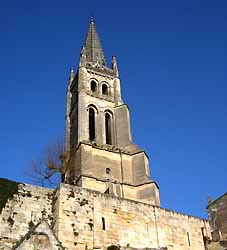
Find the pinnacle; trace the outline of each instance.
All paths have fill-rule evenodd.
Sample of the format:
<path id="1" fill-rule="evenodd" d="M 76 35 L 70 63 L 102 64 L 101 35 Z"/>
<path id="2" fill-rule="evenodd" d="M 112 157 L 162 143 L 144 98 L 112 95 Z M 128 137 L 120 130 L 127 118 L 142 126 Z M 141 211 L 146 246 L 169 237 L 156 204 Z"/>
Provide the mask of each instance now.
<path id="1" fill-rule="evenodd" d="M 92 15 L 90 18 L 90 23 L 94 23 L 94 17 Z"/>

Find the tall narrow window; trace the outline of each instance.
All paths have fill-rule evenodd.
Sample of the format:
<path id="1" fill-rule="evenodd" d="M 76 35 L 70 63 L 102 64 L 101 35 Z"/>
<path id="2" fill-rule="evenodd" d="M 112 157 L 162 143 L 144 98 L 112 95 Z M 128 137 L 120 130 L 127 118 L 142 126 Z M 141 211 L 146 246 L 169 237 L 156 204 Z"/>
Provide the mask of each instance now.
<path id="1" fill-rule="evenodd" d="M 107 95 L 108 95 L 108 88 L 107 84 L 102 84 L 102 94 Z"/>
<path id="2" fill-rule="evenodd" d="M 89 108 L 89 139 L 90 141 L 94 141 L 95 139 L 95 110 L 93 108 Z"/>
<path id="3" fill-rule="evenodd" d="M 189 238 L 189 233 L 187 232 L 188 245 L 191 246 L 190 237 Z"/>
<path id="4" fill-rule="evenodd" d="M 93 92 L 97 92 L 97 86 L 95 81 L 93 79 L 90 84 L 91 91 Z"/>
<path id="5" fill-rule="evenodd" d="M 204 249 L 206 249 L 207 241 L 207 239 L 205 235 L 205 228 L 203 227 L 202 226 L 201 231 L 204 245 Z"/>
<path id="6" fill-rule="evenodd" d="M 102 229 L 105 230 L 105 219 L 106 218 L 102 217 Z"/>
<path id="7" fill-rule="evenodd" d="M 106 140 L 106 144 L 110 144 L 110 145 L 112 144 L 112 140 L 111 127 L 111 117 L 109 113 L 105 113 L 105 124 Z"/>

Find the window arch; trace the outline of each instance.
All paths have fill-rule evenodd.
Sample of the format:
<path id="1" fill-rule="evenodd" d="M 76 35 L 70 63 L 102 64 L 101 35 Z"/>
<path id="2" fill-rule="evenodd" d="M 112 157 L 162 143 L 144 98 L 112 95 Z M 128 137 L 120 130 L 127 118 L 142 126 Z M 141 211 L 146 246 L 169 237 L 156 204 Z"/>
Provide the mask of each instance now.
<path id="1" fill-rule="evenodd" d="M 102 86 L 102 94 L 107 95 L 109 94 L 108 85 L 105 83 L 103 83 Z"/>
<path id="2" fill-rule="evenodd" d="M 97 85 L 96 81 L 92 80 L 90 83 L 90 88 L 92 92 L 97 92 Z"/>
<path id="3" fill-rule="evenodd" d="M 89 141 L 95 141 L 96 134 L 95 133 L 95 109 L 93 107 L 89 107 L 88 109 L 89 125 Z"/>
<path id="4" fill-rule="evenodd" d="M 106 144 L 107 144 L 111 145 L 112 143 L 112 119 L 111 115 L 107 112 L 105 114 L 105 130 L 106 140 Z"/>

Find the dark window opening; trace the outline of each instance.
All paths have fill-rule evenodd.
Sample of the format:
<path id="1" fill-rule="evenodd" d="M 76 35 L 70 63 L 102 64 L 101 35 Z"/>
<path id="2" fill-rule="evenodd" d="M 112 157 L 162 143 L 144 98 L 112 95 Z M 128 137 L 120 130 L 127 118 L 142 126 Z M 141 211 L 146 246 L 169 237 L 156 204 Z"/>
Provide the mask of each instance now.
<path id="1" fill-rule="evenodd" d="M 205 237 L 205 228 L 203 227 L 201 228 L 202 236 Z"/>
<path id="2" fill-rule="evenodd" d="M 111 173 L 111 169 L 110 168 L 106 168 L 106 174 L 110 175 Z"/>
<path id="3" fill-rule="evenodd" d="M 95 81 L 91 81 L 91 84 L 90 85 L 91 91 L 96 92 L 97 92 L 97 85 Z"/>
<path id="4" fill-rule="evenodd" d="M 102 217 L 102 229 L 105 230 L 105 218 Z"/>
<path id="5" fill-rule="evenodd" d="M 102 84 L 102 94 L 107 95 L 108 95 L 108 86 L 106 84 Z"/>
<path id="6" fill-rule="evenodd" d="M 91 232 L 93 229 L 93 224 L 94 223 L 90 222 L 88 224 L 90 228 L 89 228 Z"/>
<path id="7" fill-rule="evenodd" d="M 190 237 L 189 238 L 189 233 L 187 232 L 188 245 L 191 246 Z"/>
<path id="8" fill-rule="evenodd" d="M 105 116 L 105 124 L 106 140 L 106 144 L 112 145 L 110 144 L 112 144 L 112 140 L 111 127 L 111 118 L 110 114 L 106 113 Z"/>
<path id="9" fill-rule="evenodd" d="M 204 249 L 206 249 L 207 243 L 208 238 L 206 237 L 205 228 L 203 227 L 202 226 L 201 231 L 204 245 Z"/>
<path id="10" fill-rule="evenodd" d="M 89 139 L 90 141 L 94 141 L 95 139 L 95 112 L 93 108 L 89 108 Z"/>

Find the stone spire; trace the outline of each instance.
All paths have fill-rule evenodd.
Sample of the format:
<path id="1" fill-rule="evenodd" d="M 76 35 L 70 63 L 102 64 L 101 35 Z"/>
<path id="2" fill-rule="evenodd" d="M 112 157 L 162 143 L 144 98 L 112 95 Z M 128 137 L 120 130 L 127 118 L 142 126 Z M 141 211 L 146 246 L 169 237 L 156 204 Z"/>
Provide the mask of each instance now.
<path id="1" fill-rule="evenodd" d="M 82 55 L 83 53 L 86 57 L 86 61 L 89 62 L 97 64 L 95 63 L 97 63 L 101 66 L 106 66 L 104 54 L 102 48 L 100 40 L 95 27 L 94 18 L 92 17 L 91 16 L 89 28 L 86 39 L 83 46 Z"/>

